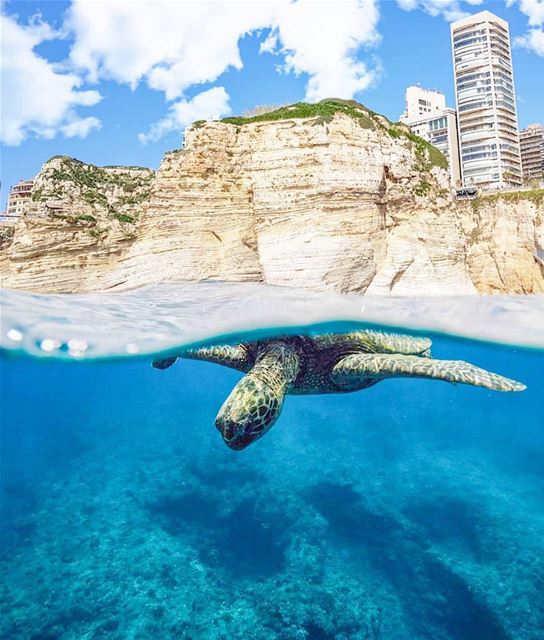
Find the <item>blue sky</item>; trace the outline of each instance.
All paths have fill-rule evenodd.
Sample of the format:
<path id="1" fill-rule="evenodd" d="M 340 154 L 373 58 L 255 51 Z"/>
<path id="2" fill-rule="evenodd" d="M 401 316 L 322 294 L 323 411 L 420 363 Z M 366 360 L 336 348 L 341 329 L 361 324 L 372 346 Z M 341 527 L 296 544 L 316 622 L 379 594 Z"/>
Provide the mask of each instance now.
<path id="1" fill-rule="evenodd" d="M 196 119 L 236 114 L 259 104 L 280 104 L 331 97 L 353 97 L 395 121 L 403 110 L 405 88 L 413 83 L 445 92 L 449 106 L 454 106 L 449 21 L 487 8 L 510 22 L 520 127 L 544 119 L 544 0 L 350 0 L 318 3 L 312 0 L 256 2 L 177 2 L 109 0 L 31 1 L 2 1 L 2 210 L 11 184 L 36 174 L 45 160 L 60 153 L 98 164 L 124 164 L 157 167 L 165 151 L 179 147 L 182 127 Z"/>

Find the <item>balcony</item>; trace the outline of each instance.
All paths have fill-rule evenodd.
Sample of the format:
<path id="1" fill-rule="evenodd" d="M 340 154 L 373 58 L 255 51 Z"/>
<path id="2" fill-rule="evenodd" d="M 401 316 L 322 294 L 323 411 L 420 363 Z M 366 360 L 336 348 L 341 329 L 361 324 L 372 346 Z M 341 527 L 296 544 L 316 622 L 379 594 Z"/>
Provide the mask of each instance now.
<path id="1" fill-rule="evenodd" d="M 467 143 L 473 141 L 480 141 L 485 142 L 489 140 L 494 138 L 494 132 L 487 130 L 483 130 L 464 134 L 460 136 L 461 143 Z"/>

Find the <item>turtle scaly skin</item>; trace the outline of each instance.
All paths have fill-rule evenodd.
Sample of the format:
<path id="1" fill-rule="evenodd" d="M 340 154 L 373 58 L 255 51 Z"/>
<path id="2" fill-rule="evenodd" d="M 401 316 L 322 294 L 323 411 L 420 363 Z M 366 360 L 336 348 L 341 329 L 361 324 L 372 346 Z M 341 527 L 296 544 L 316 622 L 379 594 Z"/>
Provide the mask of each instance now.
<path id="1" fill-rule="evenodd" d="M 343 393 L 365 389 L 384 379 L 394 377 L 419 377 L 473 385 L 500 391 L 522 391 L 525 385 L 461 361 L 433 360 L 430 351 L 431 343 L 430 339 L 371 331 L 356 331 L 348 333 L 332 333 L 313 336 L 287 336 L 232 345 L 221 345 L 185 350 L 178 357 L 210 361 L 245 373 L 219 410 L 215 423 L 227 445 L 234 450 L 243 449 L 266 433 L 279 417 L 286 394 L 306 394 Z M 153 361 L 153 367 L 166 369 L 176 362 L 177 356 Z"/>
<path id="2" fill-rule="evenodd" d="M 253 368 L 237 384 L 221 408 L 216 419 L 216 425 L 221 432 L 224 440 L 229 447 L 237 450 L 245 447 L 268 431 L 280 414 L 288 388 L 295 382 L 300 369 L 300 359 L 296 349 L 288 343 L 280 342 L 271 342 L 266 349 L 258 349 Z"/>

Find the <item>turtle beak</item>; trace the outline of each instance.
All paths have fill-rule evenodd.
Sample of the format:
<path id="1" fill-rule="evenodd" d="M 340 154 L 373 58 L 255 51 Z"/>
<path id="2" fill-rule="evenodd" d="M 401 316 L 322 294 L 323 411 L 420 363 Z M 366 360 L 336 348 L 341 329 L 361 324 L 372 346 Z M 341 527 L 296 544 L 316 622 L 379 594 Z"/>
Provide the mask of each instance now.
<path id="1" fill-rule="evenodd" d="M 219 415 L 216 419 L 215 423 L 216 427 L 222 435 L 224 441 L 227 445 L 230 448 L 237 451 L 244 449 L 256 439 L 257 439 L 258 435 L 251 435 L 247 427 L 251 425 L 244 425 Z"/>

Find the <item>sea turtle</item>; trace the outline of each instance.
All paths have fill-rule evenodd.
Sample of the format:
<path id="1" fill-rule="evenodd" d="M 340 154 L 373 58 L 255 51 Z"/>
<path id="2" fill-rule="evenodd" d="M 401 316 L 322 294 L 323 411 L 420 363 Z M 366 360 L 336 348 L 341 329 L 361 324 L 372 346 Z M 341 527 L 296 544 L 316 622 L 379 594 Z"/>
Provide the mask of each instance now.
<path id="1" fill-rule="evenodd" d="M 279 417 L 286 394 L 317 394 L 350 392 L 367 388 L 382 380 L 393 377 L 417 377 L 464 383 L 501 391 L 520 391 L 527 388 L 522 384 L 462 361 L 432 359 L 430 351 L 431 340 L 424 338 L 364 330 L 345 333 L 328 333 L 310 336 L 299 335 L 278 337 L 230 345 L 219 345 L 186 350 L 178 355 L 152 362 L 155 368 L 167 369 L 180 357 L 208 361 L 236 369 L 246 374 L 237 384 L 222 406 L 214 423 L 231 449 L 241 450 L 264 435 Z"/>

